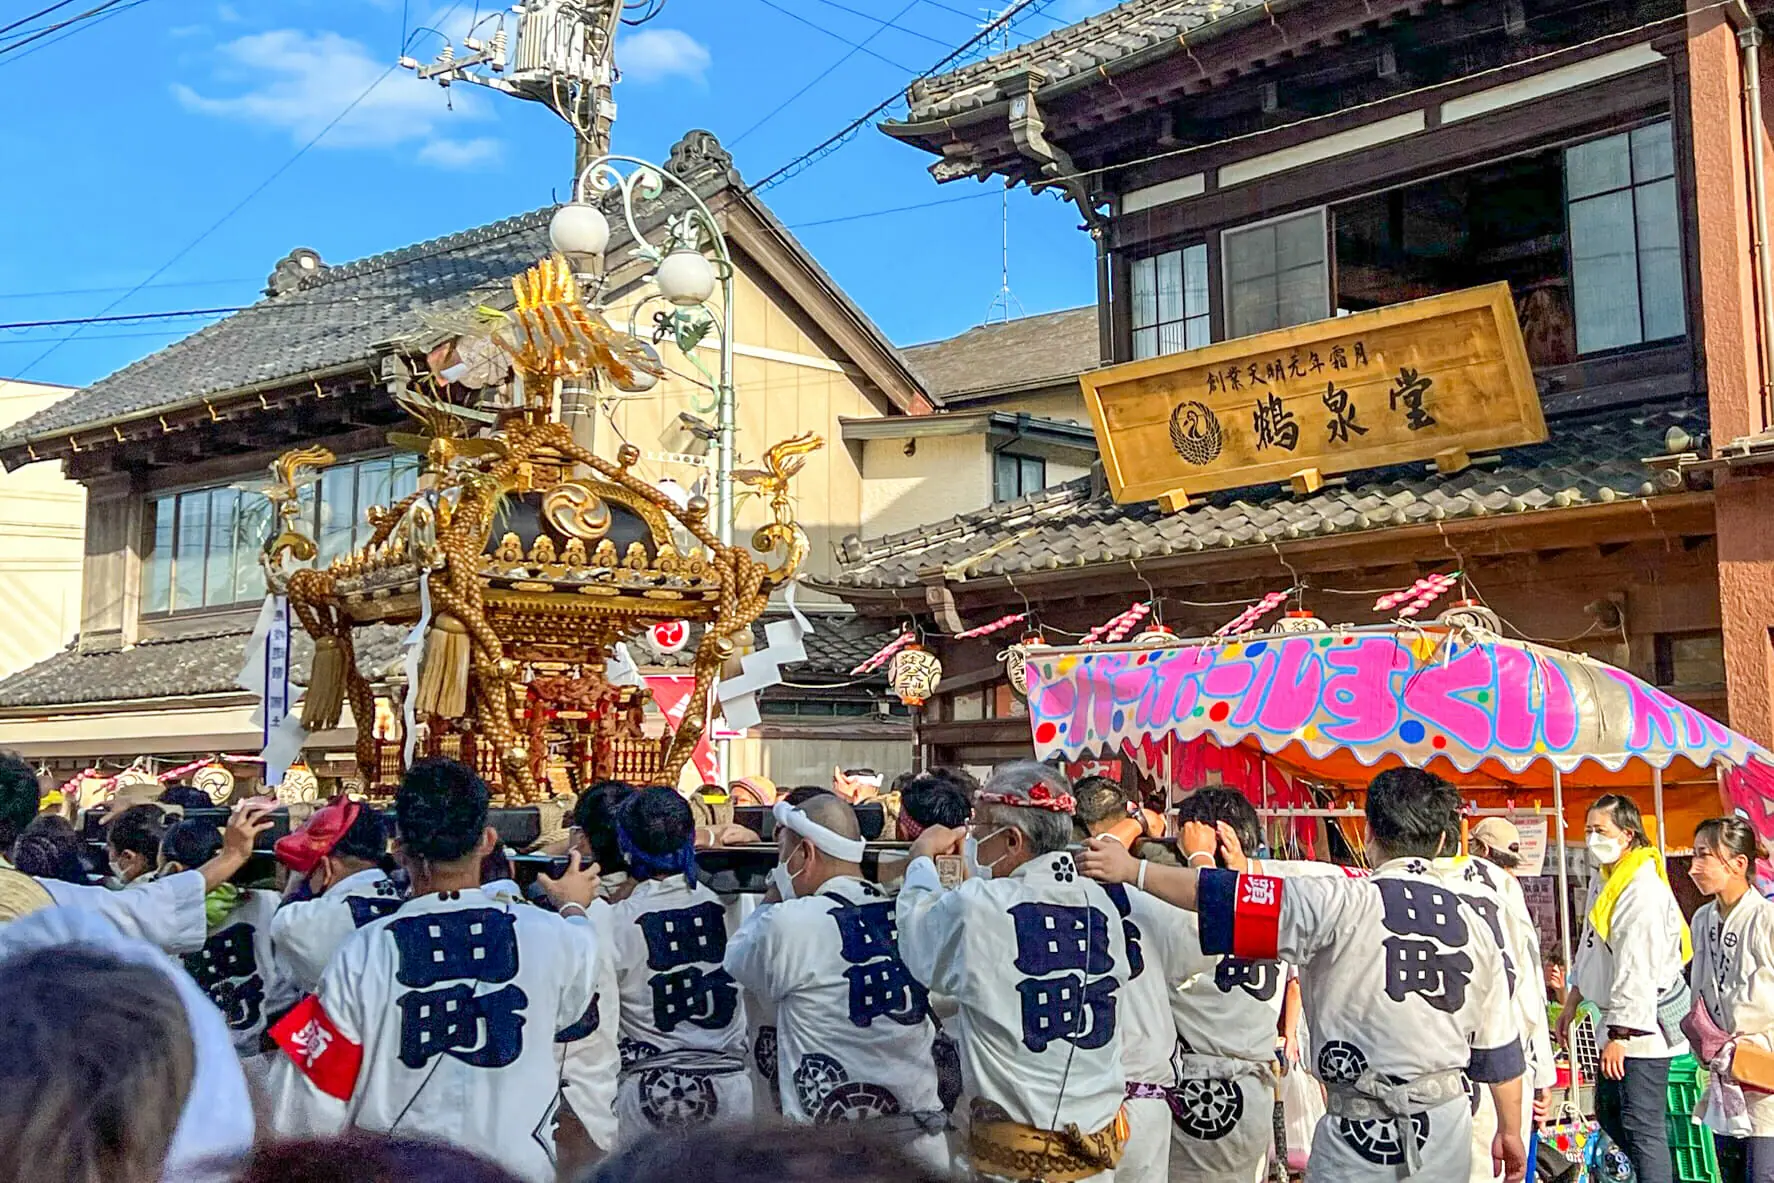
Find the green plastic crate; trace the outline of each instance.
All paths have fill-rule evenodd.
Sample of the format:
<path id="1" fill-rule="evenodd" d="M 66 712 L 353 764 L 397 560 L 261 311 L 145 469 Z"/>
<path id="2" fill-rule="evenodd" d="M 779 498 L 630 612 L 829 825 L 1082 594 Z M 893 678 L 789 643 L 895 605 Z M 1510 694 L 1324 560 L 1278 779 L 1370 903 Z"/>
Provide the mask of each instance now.
<path id="1" fill-rule="evenodd" d="M 1693 1122 L 1691 1117 L 1704 1086 L 1704 1075 L 1696 1058 L 1689 1053 L 1670 1061 L 1666 1111 L 1666 1127 L 1676 1179 L 1683 1183 L 1718 1183 L 1719 1177 L 1711 1130 Z"/>

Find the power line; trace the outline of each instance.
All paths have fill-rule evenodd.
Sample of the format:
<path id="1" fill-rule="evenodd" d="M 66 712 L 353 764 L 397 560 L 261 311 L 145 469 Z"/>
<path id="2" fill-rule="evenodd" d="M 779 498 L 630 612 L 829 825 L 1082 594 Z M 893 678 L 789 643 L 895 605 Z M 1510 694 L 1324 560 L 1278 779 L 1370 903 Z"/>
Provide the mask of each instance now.
<path id="1" fill-rule="evenodd" d="M 54 37 L 41 41 L 27 49 L 8 57 L 2 65 L 9 65 L 23 60 L 38 52 L 49 48 L 68 38 L 96 27 L 147 2 L 147 0 L 129 0 L 129 2 L 113 8 L 85 22 L 66 29 Z"/>
<path id="2" fill-rule="evenodd" d="M 915 71 L 867 47 L 866 43 L 884 29 L 893 26 L 891 21 L 883 23 L 862 42 L 855 42 L 769 0 L 757 0 L 762 4 L 810 28 L 851 47 L 852 54 L 847 54 L 840 62 L 859 51 L 904 73 L 911 73 Z"/>
<path id="3" fill-rule="evenodd" d="M 843 223 L 969 201 L 999 196 L 999 190 L 994 189 L 915 204 L 857 213 L 812 221 L 787 224 L 787 229 L 802 229 Z"/>
<path id="4" fill-rule="evenodd" d="M 902 99 L 902 87 L 813 148 L 802 153 L 765 177 L 741 190 L 742 195 L 754 194 L 779 182 L 832 151 L 880 114 Z M 1020 0 L 983 27 L 972 37 L 935 64 L 920 73 L 912 82 L 928 78 L 949 66 L 1025 11 L 1038 11 L 1053 0 Z"/>
<path id="5" fill-rule="evenodd" d="M 354 110 L 399 67 L 397 63 L 391 65 L 287 160 L 204 230 L 136 285 L 103 308 L 98 315 L 108 314 L 142 290 L 193 250 L 292 167 L 328 133 Z M 13 376 L 21 379 L 61 348 L 65 342 L 80 334 L 81 326 L 49 347 Z M 439 21 L 447 20 L 460 5 L 461 0 L 455 0 Z"/>
<path id="6" fill-rule="evenodd" d="M 0 34 L 4 34 L 40 17 L 47 15 L 70 4 L 74 0 L 59 0 L 45 8 L 0 27 Z"/>
<path id="7" fill-rule="evenodd" d="M 123 3 L 125 0 L 104 0 L 100 4 L 63 21 L 40 28 L 0 46 L 0 57 L 41 39 L 51 34 L 96 16 Z"/>
<path id="8" fill-rule="evenodd" d="M 934 0 L 920 0 L 932 7 L 958 16 L 971 22 L 978 22 L 981 12 L 971 13 Z M 1028 15 L 1038 16 L 1052 23 L 1057 27 L 1062 28 L 1069 27 L 1071 23 L 1047 13 L 1044 9 L 1032 9 Z"/>
<path id="9" fill-rule="evenodd" d="M 129 290 L 129 285 L 114 285 L 116 286 L 52 290 L 32 292 L 0 292 L 0 300 L 42 299 L 61 296 L 99 294 Z M 249 276 L 239 278 L 190 281 L 173 281 L 146 284 L 144 288 L 182 288 L 227 286 L 254 282 Z"/>
<path id="10" fill-rule="evenodd" d="M 946 49 L 948 43 L 938 38 L 908 26 L 899 24 L 837 2 L 837 0 L 818 0 L 818 2 L 838 10 L 867 20 L 881 27 L 894 29 L 936 44 Z"/>
<path id="11" fill-rule="evenodd" d="M 217 316 L 226 315 L 245 310 L 246 305 L 212 308 L 83 317 L 14 322 L 0 322 L 0 330 L 23 330 L 52 327 Z"/>
<path id="12" fill-rule="evenodd" d="M 728 147 L 736 146 L 833 73 L 858 52 L 868 52 L 877 57 L 862 44 L 857 44 L 847 53 L 832 63 L 732 140 Z M 896 16 L 903 15 L 916 5 L 919 0 L 909 0 Z M 759 0 L 767 6 L 785 12 L 770 0 Z M 866 42 L 876 36 L 887 26 L 882 26 L 869 35 Z M 895 66 L 901 71 L 911 72 L 904 67 Z"/>

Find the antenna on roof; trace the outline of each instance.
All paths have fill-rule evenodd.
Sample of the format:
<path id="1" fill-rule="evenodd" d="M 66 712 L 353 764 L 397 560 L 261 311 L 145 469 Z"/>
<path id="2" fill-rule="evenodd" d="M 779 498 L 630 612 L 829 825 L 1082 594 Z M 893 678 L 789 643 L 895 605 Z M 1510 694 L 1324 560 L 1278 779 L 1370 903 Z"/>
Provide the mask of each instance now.
<path id="1" fill-rule="evenodd" d="M 1027 314 L 1011 290 L 1009 278 L 1010 235 L 1009 216 L 1009 185 L 1006 181 L 1001 194 L 1002 257 L 1001 286 L 988 308 L 982 324 L 1006 323 Z M 1007 52 L 1010 47 L 1010 40 L 1012 21 L 1003 21 L 1002 25 L 981 45 L 985 54 Z M 981 10 L 985 19 L 979 27 L 986 30 L 1018 6 L 1014 4 L 1010 8 L 995 10 L 989 8 Z"/>

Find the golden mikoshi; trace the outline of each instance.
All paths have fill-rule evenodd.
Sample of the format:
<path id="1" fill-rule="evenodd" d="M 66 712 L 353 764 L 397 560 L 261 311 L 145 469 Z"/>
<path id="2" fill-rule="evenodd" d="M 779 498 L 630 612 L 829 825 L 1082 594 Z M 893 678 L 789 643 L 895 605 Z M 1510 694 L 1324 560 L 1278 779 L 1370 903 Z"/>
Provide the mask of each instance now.
<path id="1" fill-rule="evenodd" d="M 301 720 L 310 733 L 338 726 L 347 701 L 357 722 L 356 755 L 364 785 L 386 785 L 399 774 L 398 755 L 374 734 L 375 690 L 354 656 L 353 631 L 369 624 L 426 625 L 418 679 L 406 688 L 425 754 L 450 754 L 474 763 L 509 804 L 536 801 L 568 782 L 611 776 L 673 785 L 701 735 L 713 683 L 766 607 L 771 591 L 794 578 L 810 547 L 790 505 L 789 481 L 823 441 L 811 432 L 769 447 L 759 467 L 734 474 L 767 502 L 771 518 L 751 539 L 756 551 L 722 544 L 708 526 L 709 503 L 696 496 L 683 506 L 633 473 L 640 452 L 625 444 L 613 464 L 584 448 L 552 413 L 560 381 L 632 385 L 637 374 L 661 376 L 655 354 L 583 303 L 570 268 L 557 256 L 513 280 L 515 304 L 509 315 L 480 309 L 515 376 L 500 399 L 475 405 L 448 397 L 454 388 L 411 389 L 399 396 L 419 430 L 391 434 L 391 441 L 426 458 L 420 490 L 393 505 L 368 510 L 373 535 L 363 547 L 320 568 L 303 566 L 318 550 L 300 527 L 300 488 L 335 457 L 323 448 L 299 449 L 279 458 L 268 494 L 280 517 L 264 558 L 273 589 L 282 592 L 316 648 Z M 657 739 L 643 734 L 646 688 L 609 683 L 605 666 L 618 641 L 668 619 L 705 625 L 694 655 L 695 686 L 679 726 Z"/>

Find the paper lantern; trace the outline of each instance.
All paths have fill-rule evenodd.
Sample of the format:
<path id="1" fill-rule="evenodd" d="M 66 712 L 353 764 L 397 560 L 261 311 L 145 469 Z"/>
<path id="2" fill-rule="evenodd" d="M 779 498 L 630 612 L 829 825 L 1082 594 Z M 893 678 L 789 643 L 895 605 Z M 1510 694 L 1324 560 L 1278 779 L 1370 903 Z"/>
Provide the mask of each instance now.
<path id="1" fill-rule="evenodd" d="M 1026 698 L 1028 690 L 1026 665 L 1033 649 L 1047 646 L 1044 638 L 1040 633 L 1032 632 L 1024 635 L 1020 642 L 1010 646 L 998 656 L 1004 662 L 1009 683 L 1017 694 Z"/>
<path id="2" fill-rule="evenodd" d="M 906 706 L 922 706 L 935 691 L 941 680 L 942 668 L 940 660 L 922 645 L 912 642 L 895 654 L 889 666 L 888 675 L 890 687 Z"/>
<path id="3" fill-rule="evenodd" d="M 204 792 L 215 805 L 225 804 L 231 796 L 235 786 L 235 778 L 227 768 L 217 763 L 211 763 L 198 770 L 192 777 L 192 783 L 194 787 Z"/>
<path id="4" fill-rule="evenodd" d="M 319 782 L 314 773 L 304 764 L 295 764 L 288 769 L 282 782 L 276 789 L 276 799 L 281 804 L 312 802 L 318 799 Z"/>
<path id="5" fill-rule="evenodd" d="M 689 639 L 689 626 L 685 620 L 670 620 L 653 625 L 649 631 L 649 639 L 654 649 L 662 654 L 676 654 L 685 648 Z"/>
<path id="6" fill-rule="evenodd" d="M 1177 634 L 1165 625 L 1156 622 L 1133 638 L 1132 643 L 1137 646 L 1148 647 L 1162 647 L 1174 644 L 1177 640 Z"/>
<path id="7" fill-rule="evenodd" d="M 1294 610 L 1286 613 L 1276 626 L 1276 631 L 1284 633 L 1323 631 L 1327 626 L 1309 610 Z"/>

